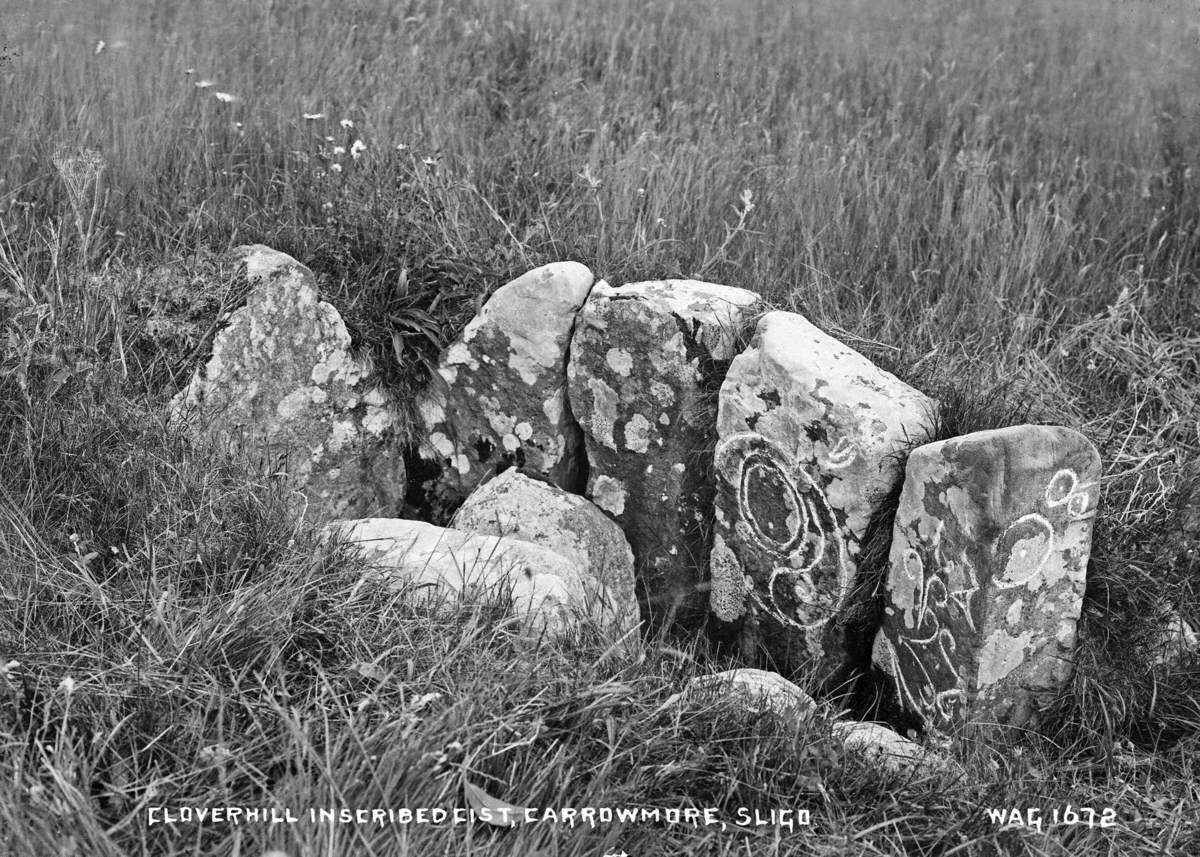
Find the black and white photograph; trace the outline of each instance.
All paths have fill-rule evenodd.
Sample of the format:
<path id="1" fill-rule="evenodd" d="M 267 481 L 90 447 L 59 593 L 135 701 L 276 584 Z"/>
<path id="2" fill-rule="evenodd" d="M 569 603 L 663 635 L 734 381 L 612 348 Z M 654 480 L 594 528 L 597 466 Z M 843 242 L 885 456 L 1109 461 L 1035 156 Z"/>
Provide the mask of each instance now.
<path id="1" fill-rule="evenodd" d="M 0 0 L 0 857 L 1195 857 L 1200 854 L 1200 5 L 1194 0 Z"/>

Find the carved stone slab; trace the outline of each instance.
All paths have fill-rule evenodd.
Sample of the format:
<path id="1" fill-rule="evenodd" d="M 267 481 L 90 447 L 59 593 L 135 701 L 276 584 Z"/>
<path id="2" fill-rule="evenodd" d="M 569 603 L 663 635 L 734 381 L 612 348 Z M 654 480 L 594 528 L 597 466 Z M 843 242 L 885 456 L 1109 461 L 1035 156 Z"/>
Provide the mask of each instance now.
<path id="1" fill-rule="evenodd" d="M 871 515 L 875 496 L 889 487 L 897 474 L 891 456 L 907 444 L 923 437 L 935 403 L 793 312 L 771 312 L 761 318 L 750 346 L 732 362 L 720 391 L 715 469 L 717 485 L 715 531 L 711 560 L 711 607 L 718 620 L 742 623 L 743 645 L 764 647 L 781 669 L 816 660 L 822 673 L 841 665 L 843 654 L 839 617 L 855 581 L 858 547 Z"/>
<path id="2" fill-rule="evenodd" d="M 715 408 L 711 395 L 735 351 L 737 336 L 760 306 L 760 296 L 746 290 L 695 281 L 667 280 L 614 287 L 598 283 L 579 317 L 572 342 L 568 374 L 570 406 L 584 431 L 589 467 L 588 496 L 622 526 L 635 555 L 643 604 L 649 614 L 658 617 L 703 612 L 704 598 L 701 589 L 707 568 L 706 529 L 711 516 L 712 485 L 703 457 L 714 436 Z"/>
<path id="3" fill-rule="evenodd" d="M 593 273 L 577 262 L 558 262 L 534 269 L 498 289 L 440 358 L 437 375 L 418 404 L 427 440 L 420 449 L 421 456 L 442 466 L 439 483 L 451 506 L 464 498 L 486 477 L 513 464 L 544 475 L 561 487 L 574 490 L 582 457 L 580 432 L 565 405 L 566 355 L 575 316 L 593 286 Z"/>
<path id="4" fill-rule="evenodd" d="M 976 433 L 920 447 L 911 453 L 895 522 L 886 589 L 885 615 L 872 652 L 875 663 L 892 677 L 902 704 L 938 729 L 966 723 L 1025 725 L 1035 720 L 1038 706 L 1069 679 L 1098 496 L 1099 454 L 1087 439 L 1073 430 L 1054 426 L 1024 425 Z"/>

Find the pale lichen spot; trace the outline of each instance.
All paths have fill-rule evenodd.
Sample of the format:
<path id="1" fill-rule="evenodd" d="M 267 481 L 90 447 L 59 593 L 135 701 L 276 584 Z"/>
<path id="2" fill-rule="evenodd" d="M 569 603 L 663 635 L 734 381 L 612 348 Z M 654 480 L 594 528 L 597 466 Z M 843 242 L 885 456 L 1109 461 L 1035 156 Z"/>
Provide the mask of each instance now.
<path id="1" fill-rule="evenodd" d="M 516 418 L 508 414 L 501 413 L 495 410 L 498 406 L 498 402 L 493 399 L 486 398 L 481 401 L 485 407 L 485 416 L 489 426 L 495 434 L 501 436 L 512 433 L 516 424 Z"/>
<path id="2" fill-rule="evenodd" d="M 521 440 L 514 434 L 510 433 L 502 435 L 502 445 L 507 452 L 512 453 L 521 447 Z"/>
<path id="3" fill-rule="evenodd" d="M 622 515 L 625 509 L 626 489 L 619 481 L 606 475 L 602 475 L 596 478 L 592 490 L 592 500 L 599 507 L 615 515 Z"/>
<path id="4" fill-rule="evenodd" d="M 716 617 L 723 621 L 731 622 L 741 617 L 745 611 L 748 590 L 745 576 L 737 557 L 719 534 L 714 537 L 713 547 L 710 556 L 710 574 L 711 578 L 709 600 L 711 609 Z"/>
<path id="5" fill-rule="evenodd" d="M 311 378 L 314 384 L 323 385 L 340 375 L 343 382 L 350 386 L 358 382 L 361 374 L 359 368 L 346 351 L 338 349 L 312 367 Z"/>
<path id="6" fill-rule="evenodd" d="M 588 379 L 588 385 L 591 390 L 593 398 L 592 427 L 593 434 L 600 443 L 615 451 L 617 447 L 614 439 L 614 425 L 617 417 L 618 399 L 617 393 L 601 379 L 593 377 Z"/>
<path id="7" fill-rule="evenodd" d="M 542 406 L 542 410 L 549 424 L 553 426 L 557 426 L 562 416 L 564 400 L 561 393 L 558 393 L 543 401 Z"/>
<path id="8" fill-rule="evenodd" d="M 606 362 L 610 368 L 620 376 L 625 377 L 629 377 L 633 364 L 633 359 L 630 353 L 624 349 L 616 347 L 612 347 L 607 350 L 605 357 Z"/>
<path id="9" fill-rule="evenodd" d="M 649 449 L 651 426 L 650 422 L 641 413 L 635 413 L 627 422 L 624 429 L 626 447 L 633 452 L 646 453 Z"/>
<path id="10" fill-rule="evenodd" d="M 1011 627 L 1016 627 L 1020 622 L 1024 603 L 1022 599 L 1016 598 L 1007 611 L 1005 621 Z"/>
<path id="11" fill-rule="evenodd" d="M 675 390 L 669 385 L 660 380 L 653 380 L 650 385 L 651 392 L 658 402 L 665 407 L 672 407 L 675 403 Z"/>
<path id="12" fill-rule="evenodd" d="M 441 432 L 433 432 L 429 438 L 431 446 L 442 456 L 448 458 L 453 457 L 455 450 L 455 446 L 451 439 Z"/>
<path id="13" fill-rule="evenodd" d="M 1017 636 L 1013 636 L 998 628 L 986 639 L 979 653 L 977 684 L 980 688 L 1000 681 L 1025 661 L 1027 647 L 1033 636 L 1033 630 L 1028 630 Z"/>
<path id="14" fill-rule="evenodd" d="M 532 426 L 527 422 L 523 421 L 516 424 L 514 430 L 514 434 L 522 441 L 527 441 L 532 437 L 533 433 Z"/>
<path id="15" fill-rule="evenodd" d="M 452 467 L 461 475 L 465 475 L 469 473 L 471 469 L 471 463 L 468 457 L 464 454 L 450 456 L 450 462 Z"/>
<path id="16" fill-rule="evenodd" d="M 455 342 L 445 351 L 444 363 L 448 366 L 464 365 L 473 370 L 477 370 L 480 365 L 464 342 Z"/>
<path id="17" fill-rule="evenodd" d="M 509 367 L 514 370 L 525 384 L 532 386 L 538 384 L 543 367 L 533 355 L 517 352 L 510 352 L 509 359 Z"/>
<path id="18" fill-rule="evenodd" d="M 336 453 L 353 441 L 357 435 L 356 427 L 352 419 L 337 420 L 333 423 L 327 444 L 330 451 Z"/>

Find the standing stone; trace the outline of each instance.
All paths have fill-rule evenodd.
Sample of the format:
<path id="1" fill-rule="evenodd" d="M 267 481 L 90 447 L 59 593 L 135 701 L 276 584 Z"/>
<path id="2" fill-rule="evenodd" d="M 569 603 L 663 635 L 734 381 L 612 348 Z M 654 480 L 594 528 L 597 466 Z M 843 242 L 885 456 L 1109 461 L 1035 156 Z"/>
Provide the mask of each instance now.
<path id="1" fill-rule="evenodd" d="M 594 505 L 582 497 L 509 469 L 476 488 L 454 516 L 450 527 L 465 532 L 499 536 L 531 542 L 549 549 L 570 562 L 581 572 L 598 580 L 610 591 L 618 603 L 629 607 L 628 614 L 623 617 L 621 632 L 634 629 L 639 621 L 634 585 L 634 559 L 629 544 L 618 526 Z"/>
<path id="2" fill-rule="evenodd" d="M 1023 425 L 975 433 L 921 447 L 911 453 L 894 525 L 882 627 L 876 637 L 873 654 L 876 664 L 892 677 L 901 704 L 938 729 L 966 723 L 1009 723 L 1017 727 L 1034 722 L 1038 706 L 1069 679 L 1097 500 L 1100 459 L 1093 445 L 1075 430 L 1052 426 Z"/>
<path id="3" fill-rule="evenodd" d="M 570 636 L 589 622 L 608 636 L 615 637 L 626 632 L 629 617 L 637 612 L 633 598 L 612 590 L 571 561 L 543 546 L 517 539 L 469 533 L 412 520 L 373 518 L 333 522 L 324 529 L 323 537 L 337 539 L 352 546 L 371 569 L 372 577 L 409 594 L 415 602 L 441 611 L 450 610 L 464 598 L 506 598 L 525 636 L 559 638 Z"/>
<path id="4" fill-rule="evenodd" d="M 741 625 L 743 647 L 762 647 L 784 672 L 815 661 L 822 678 L 843 665 L 846 645 L 842 621 L 856 577 L 856 558 L 877 496 L 891 487 L 898 475 L 892 456 L 923 435 L 936 407 L 932 401 L 794 313 L 777 311 L 762 317 L 749 348 L 735 358 L 720 391 L 715 464 L 717 490 L 715 531 L 711 562 L 711 607 L 717 619 Z"/>
<path id="5" fill-rule="evenodd" d="M 715 409 L 712 395 L 735 351 L 738 335 L 760 306 L 760 296 L 745 290 L 701 282 L 670 280 L 629 284 L 618 288 L 599 283 L 581 312 L 571 346 L 568 376 L 570 405 L 584 432 L 589 469 L 587 495 L 621 525 L 631 544 L 637 564 L 641 600 L 648 615 L 665 621 L 702 612 L 712 493 L 711 479 L 703 458 L 714 437 Z"/>
<path id="6" fill-rule="evenodd" d="M 566 405 L 566 355 L 576 315 L 592 288 L 594 277 L 586 267 L 573 261 L 538 267 L 497 290 L 441 357 L 436 377 L 418 404 L 427 439 L 419 454 L 442 468 L 435 484 L 445 506 L 457 505 L 485 478 L 512 465 L 547 476 L 555 484 L 572 491 L 580 488 L 582 456 L 580 431 Z"/>
<path id="7" fill-rule="evenodd" d="M 259 244 L 233 250 L 252 285 L 245 306 L 233 312 L 214 340 L 211 357 L 170 404 L 171 420 L 191 433 L 240 450 L 275 478 L 284 477 L 298 508 L 321 518 L 399 511 L 405 492 L 405 462 L 392 440 L 398 420 L 378 386 L 370 380 L 370 365 L 351 356 L 349 334 L 335 307 L 318 299 L 314 274 L 291 257 Z"/>

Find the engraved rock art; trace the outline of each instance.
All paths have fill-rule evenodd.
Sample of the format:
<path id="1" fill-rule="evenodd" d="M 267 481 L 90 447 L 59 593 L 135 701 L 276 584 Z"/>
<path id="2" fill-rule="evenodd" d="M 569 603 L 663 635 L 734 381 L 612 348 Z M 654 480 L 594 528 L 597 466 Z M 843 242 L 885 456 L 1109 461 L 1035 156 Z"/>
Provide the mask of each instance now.
<path id="1" fill-rule="evenodd" d="M 968 435 L 920 447 L 911 453 L 893 531 L 883 624 L 876 637 L 872 659 L 892 678 L 900 703 L 938 729 L 968 722 L 1024 725 L 1035 721 L 1039 705 L 1060 688 L 1071 675 L 1076 626 L 1080 613 L 1098 491 L 1099 457 L 1091 443 L 1079 433 L 1061 427 L 1025 425 Z"/>
<path id="2" fill-rule="evenodd" d="M 855 580 L 857 548 L 870 518 L 874 497 L 890 485 L 896 473 L 890 457 L 904 446 L 921 438 L 933 414 L 934 402 L 795 314 L 775 311 L 762 317 L 749 348 L 733 360 L 720 392 L 715 458 L 716 512 L 711 562 L 711 607 L 718 620 L 741 624 L 744 646 L 764 648 L 783 667 L 816 660 L 822 673 L 840 666 L 844 654 L 838 617 L 847 604 Z"/>
<path id="3" fill-rule="evenodd" d="M 285 480 L 296 509 L 318 519 L 398 511 L 405 495 L 405 466 L 393 439 L 397 419 L 384 394 L 371 379 L 370 365 L 350 354 L 350 336 L 336 308 L 319 299 L 313 273 L 290 256 L 258 244 L 233 250 L 252 285 L 246 304 L 234 312 L 214 339 L 211 356 L 170 404 L 171 419 L 198 439 L 205 437 L 238 448 L 273 476 Z"/>
<path id="4" fill-rule="evenodd" d="M 593 286 L 593 274 L 584 266 L 571 261 L 538 267 L 497 290 L 441 357 L 436 377 L 418 404 L 427 439 L 420 449 L 421 457 L 442 466 L 438 484 L 452 506 L 466 497 L 484 478 L 513 465 L 547 476 L 555 485 L 574 490 L 580 474 L 583 438 L 566 405 L 566 354 L 576 314 Z"/>
<path id="5" fill-rule="evenodd" d="M 738 333 L 759 308 L 760 296 L 745 290 L 695 281 L 668 281 L 633 283 L 617 288 L 598 283 L 580 314 L 572 342 L 568 371 L 570 407 L 584 430 L 589 465 L 588 496 L 622 526 L 634 551 L 643 601 L 647 614 L 662 618 L 696 615 L 704 610 L 703 584 L 707 565 L 706 537 L 712 512 L 712 481 L 701 455 L 713 440 L 715 409 L 711 394 L 735 352 Z"/>

